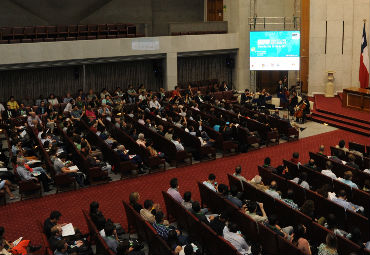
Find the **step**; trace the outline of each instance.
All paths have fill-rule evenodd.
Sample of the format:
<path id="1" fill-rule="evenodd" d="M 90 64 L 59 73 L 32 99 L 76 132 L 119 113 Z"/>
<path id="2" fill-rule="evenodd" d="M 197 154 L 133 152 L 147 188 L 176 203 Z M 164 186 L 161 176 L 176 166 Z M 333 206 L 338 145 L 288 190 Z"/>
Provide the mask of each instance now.
<path id="1" fill-rule="evenodd" d="M 330 114 L 338 117 L 344 118 L 355 121 L 360 122 L 366 124 L 370 124 L 370 122 L 362 119 L 355 118 L 350 116 L 337 113 L 326 110 L 321 109 L 318 107 L 316 107 L 316 110 L 322 113 Z"/>
<path id="2" fill-rule="evenodd" d="M 311 119 L 313 121 L 321 123 L 326 123 L 331 126 L 341 129 L 356 133 L 366 136 L 370 136 L 370 132 L 369 129 L 364 129 L 349 125 L 334 121 L 324 118 L 316 116 L 312 116 Z"/>
<path id="3" fill-rule="evenodd" d="M 317 111 L 313 111 L 311 115 L 316 116 L 328 119 L 334 121 L 349 125 L 350 125 L 364 129 L 366 129 L 370 130 L 370 125 L 365 125 L 367 124 L 357 121 L 348 119 L 348 118 L 341 117 L 330 114 L 325 113 Z"/>

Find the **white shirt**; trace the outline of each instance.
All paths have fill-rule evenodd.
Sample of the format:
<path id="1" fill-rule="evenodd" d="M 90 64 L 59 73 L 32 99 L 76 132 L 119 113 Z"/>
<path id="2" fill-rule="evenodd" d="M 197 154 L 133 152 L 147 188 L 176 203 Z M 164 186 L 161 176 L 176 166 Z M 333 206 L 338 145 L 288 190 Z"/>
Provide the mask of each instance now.
<path id="1" fill-rule="evenodd" d="M 236 248 L 238 252 L 244 255 L 246 254 L 250 254 L 250 248 L 248 244 L 247 244 L 245 240 L 240 234 L 236 233 L 230 232 L 227 226 L 225 226 L 223 230 L 223 235 L 224 239 L 228 241 Z"/>
<path id="2" fill-rule="evenodd" d="M 322 170 L 321 173 L 332 178 L 333 179 L 337 179 L 337 176 L 329 169 L 325 170 Z"/>
<path id="3" fill-rule="evenodd" d="M 0 113 L 4 111 L 5 111 L 5 106 L 4 108 L 3 104 L 0 103 Z"/>
<path id="4" fill-rule="evenodd" d="M 177 151 L 184 151 L 184 147 L 180 142 L 173 140 L 171 141 L 175 144 Z"/>
<path id="5" fill-rule="evenodd" d="M 306 181 L 302 181 L 300 184 L 300 186 L 306 189 L 310 189 L 309 185 Z M 292 180 L 291 181 L 297 184 L 298 184 L 298 183 L 300 179 L 297 177 Z"/>
<path id="6" fill-rule="evenodd" d="M 149 103 L 149 107 L 152 108 L 159 109 L 161 106 L 159 102 L 158 101 L 154 101 L 152 99 Z"/>
<path id="7" fill-rule="evenodd" d="M 65 112 L 71 112 L 72 110 L 72 104 L 70 103 L 68 103 L 65 108 L 64 111 Z"/>
<path id="8" fill-rule="evenodd" d="M 204 181 L 203 184 L 204 185 L 206 186 L 213 191 L 217 192 L 216 191 L 216 189 L 213 184 L 209 183 L 208 181 Z"/>

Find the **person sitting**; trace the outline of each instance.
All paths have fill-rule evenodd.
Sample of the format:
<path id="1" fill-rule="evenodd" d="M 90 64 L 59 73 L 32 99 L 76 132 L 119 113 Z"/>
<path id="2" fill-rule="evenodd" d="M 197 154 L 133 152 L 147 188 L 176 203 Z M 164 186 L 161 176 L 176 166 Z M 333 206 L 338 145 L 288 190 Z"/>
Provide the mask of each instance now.
<path id="1" fill-rule="evenodd" d="M 344 140 L 340 140 L 338 144 L 338 145 L 335 146 L 335 147 L 340 149 L 344 151 L 344 152 L 348 152 L 349 151 L 348 148 L 345 147 L 345 141 Z"/>
<path id="2" fill-rule="evenodd" d="M 238 196 L 238 188 L 234 185 L 230 185 L 230 194 L 226 196 L 227 200 L 228 200 L 232 203 L 239 208 L 241 208 L 243 204 L 239 197 Z"/>
<path id="3" fill-rule="evenodd" d="M 271 181 L 271 183 L 269 187 L 270 188 L 264 191 L 271 196 L 276 199 L 281 199 L 281 196 L 277 190 L 277 185 L 276 181 Z"/>
<path id="4" fill-rule="evenodd" d="M 306 233 L 306 228 L 303 224 L 299 224 L 295 226 L 294 226 L 293 230 L 292 239 L 292 244 L 296 246 L 302 253 L 303 254 L 307 255 L 311 255 L 312 253 L 310 247 L 310 245 L 308 241 L 305 237 Z"/>
<path id="5" fill-rule="evenodd" d="M 3 190 L 3 188 L 8 195 L 9 195 L 9 199 L 12 200 L 18 199 L 18 197 L 17 197 L 12 193 L 11 188 L 12 188 L 15 186 L 8 180 L 0 178 L 0 190 Z"/>
<path id="6" fill-rule="evenodd" d="M 172 142 L 175 146 L 177 151 L 184 151 L 185 149 L 183 145 L 182 146 L 180 137 L 176 136 L 178 135 L 173 135 L 172 138 L 171 142 L 172 140 Z"/>
<path id="7" fill-rule="evenodd" d="M 51 215 L 44 221 L 43 230 L 48 239 L 49 238 L 51 237 L 51 232 L 59 227 L 61 227 L 66 224 L 59 224 L 60 217 L 63 215 L 58 211 L 53 211 L 49 214 Z"/>
<path id="8" fill-rule="evenodd" d="M 140 210 L 140 214 L 143 219 L 148 222 L 152 224 L 155 222 L 155 216 L 159 211 L 160 213 L 160 205 L 158 204 L 153 204 L 155 203 L 151 200 L 145 200 L 144 203 L 144 208 Z M 169 225 L 168 221 L 166 219 L 164 222 L 165 225 Z"/>
<path id="9" fill-rule="evenodd" d="M 348 201 L 347 200 L 347 195 L 345 190 L 340 190 L 337 197 L 332 199 L 332 201 L 344 207 L 345 209 L 357 212 L 358 211 L 363 211 L 364 209 L 363 207 L 356 205 Z"/>
<path id="10" fill-rule="evenodd" d="M 11 242 L 7 241 L 5 237 L 4 238 L 5 228 L 1 226 L 0 227 L 0 254 L 9 255 L 13 254 L 22 255 L 27 255 L 37 251 L 41 249 L 41 245 L 34 246 L 32 245 L 30 240 L 22 239 L 19 243 L 15 245 Z"/>
<path id="11" fill-rule="evenodd" d="M 193 201 L 191 199 L 191 193 L 190 191 L 186 191 L 184 194 L 182 204 L 181 202 L 182 206 L 184 206 L 187 210 L 191 210 L 192 208 L 192 203 Z"/>
<path id="12" fill-rule="evenodd" d="M 202 210 L 199 202 L 197 201 L 193 201 L 192 204 L 192 208 L 191 212 L 201 221 L 208 225 L 209 223 L 209 222 L 206 216 L 205 217 L 205 213 Z"/>
<path id="13" fill-rule="evenodd" d="M 33 180 L 41 182 L 43 187 L 44 192 L 48 192 L 52 189 L 49 188 L 49 178 L 46 174 L 44 169 L 42 167 L 38 167 L 32 168 L 26 164 L 26 159 L 23 157 L 21 157 L 17 159 L 17 166 L 16 170 L 21 179 L 26 181 Z"/>
<path id="14" fill-rule="evenodd" d="M 279 221 L 278 220 L 278 216 L 274 214 L 272 214 L 268 217 L 268 221 L 266 222 L 265 223 L 266 226 L 279 235 L 289 240 L 290 238 L 290 236 L 293 230 L 293 226 L 289 226 L 282 228 L 278 225 Z"/>
<path id="15" fill-rule="evenodd" d="M 325 153 L 325 146 L 324 145 L 320 145 L 318 154 L 322 155 L 323 156 L 327 157 Z"/>
<path id="16" fill-rule="evenodd" d="M 310 187 L 307 181 L 308 177 L 308 176 L 307 172 L 301 172 L 299 177 L 294 178 L 292 181 L 293 182 L 299 185 L 304 188 L 309 190 L 310 188 Z"/>
<path id="17" fill-rule="evenodd" d="M 352 187 L 353 188 L 354 188 L 358 189 L 358 185 L 356 184 L 352 181 L 352 177 L 353 175 L 351 171 L 347 171 L 345 172 L 344 173 L 344 177 L 342 178 L 338 178 L 338 181 L 342 182 Z"/>
<path id="18" fill-rule="evenodd" d="M 364 242 L 363 242 L 362 238 L 362 234 L 361 230 L 357 227 L 355 227 L 351 232 L 351 233 L 347 235 L 347 238 L 354 243 L 362 248 L 362 249 L 365 248 Z"/>
<path id="19" fill-rule="evenodd" d="M 292 155 L 292 157 L 290 161 L 294 163 L 295 164 L 296 164 L 300 165 L 299 158 L 299 153 L 298 152 L 294 152 Z"/>
<path id="20" fill-rule="evenodd" d="M 338 225 L 336 217 L 334 214 L 330 213 L 327 218 L 326 221 L 323 226 L 330 230 L 335 234 L 341 236 L 347 236 L 348 234 L 347 232 L 339 228 L 338 229 Z"/>
<path id="21" fill-rule="evenodd" d="M 102 237 L 109 248 L 115 253 L 117 253 L 117 248 L 119 244 L 119 241 L 116 230 L 114 226 L 111 222 L 107 222 L 104 228 L 105 236 Z"/>
<path id="22" fill-rule="evenodd" d="M 131 192 L 129 196 L 129 201 L 131 206 L 133 207 L 136 212 L 140 213 L 140 210 L 144 208 L 142 206 L 140 203 L 139 205 L 140 195 L 138 192 Z"/>
<path id="23" fill-rule="evenodd" d="M 333 179 L 337 179 L 337 176 L 333 173 L 331 169 L 332 169 L 333 165 L 332 166 L 332 162 L 328 161 L 326 163 L 326 169 L 322 170 L 321 173 L 327 176 L 328 176 Z"/>
<path id="24" fill-rule="evenodd" d="M 143 170 L 144 166 L 143 162 L 140 156 L 135 154 L 129 154 L 129 151 L 125 149 L 124 145 L 120 145 L 115 149 L 119 155 L 121 160 L 126 161 L 131 161 L 132 163 L 137 165 L 139 169 L 139 173 L 145 173 Z"/>
<path id="25" fill-rule="evenodd" d="M 38 125 L 42 125 L 42 122 L 38 115 L 36 115 L 36 113 L 32 111 L 28 113 L 31 115 L 27 118 L 27 122 L 28 126 L 33 127 L 37 127 Z"/>
<path id="26" fill-rule="evenodd" d="M 268 157 L 267 156 L 264 160 L 264 164 L 263 167 L 273 173 L 276 173 L 277 172 L 275 168 L 271 166 L 271 159 Z"/>
<path id="27" fill-rule="evenodd" d="M 338 255 L 337 248 L 337 239 L 336 235 L 332 233 L 328 233 L 326 237 L 325 243 L 321 243 L 318 247 L 318 255 Z"/>
<path id="28" fill-rule="evenodd" d="M 211 173 L 210 175 L 209 173 L 208 180 L 203 182 L 203 184 L 213 191 L 217 192 L 217 182 L 215 182 L 216 178 L 215 174 Z"/>
<path id="29" fill-rule="evenodd" d="M 182 197 L 178 190 L 179 186 L 178 183 L 178 179 L 176 178 L 172 178 L 170 181 L 170 187 L 167 191 L 168 194 L 174 198 L 177 202 L 182 203 L 184 201 Z"/>
<path id="30" fill-rule="evenodd" d="M 164 216 L 163 212 L 159 211 L 158 211 L 155 216 L 155 220 L 152 225 L 153 225 L 153 228 L 157 231 L 158 235 L 162 237 L 165 240 L 169 239 L 168 238 L 169 233 L 171 230 L 175 230 L 178 236 L 178 238 L 183 240 L 185 239 L 182 238 L 186 236 L 181 236 L 181 232 L 173 227 L 174 226 L 169 226 L 168 222 L 166 223 L 165 219 L 164 221 Z"/>
<path id="31" fill-rule="evenodd" d="M 360 169 L 359 165 L 355 163 L 355 159 L 356 159 L 354 155 L 353 154 L 349 154 L 348 157 L 348 163 L 347 161 L 346 165 L 355 169 L 360 170 Z"/>
<path id="32" fill-rule="evenodd" d="M 258 203 L 255 201 L 250 201 L 244 206 L 243 207 L 244 209 L 246 214 L 251 217 L 254 221 L 259 222 L 265 222 L 267 219 L 267 215 L 264 209 L 263 204 L 264 203 Z M 259 206 L 262 216 L 257 214 L 257 210 Z"/>
<path id="33" fill-rule="evenodd" d="M 315 205 L 313 200 L 306 200 L 303 204 L 299 210 L 299 211 L 313 219 L 315 219 Z"/>
<path id="34" fill-rule="evenodd" d="M 143 133 L 140 133 L 138 136 L 138 138 L 136 142 L 141 146 L 144 146 L 142 147 L 146 148 L 146 143 L 145 138 Z"/>
<path id="35" fill-rule="evenodd" d="M 54 252 L 54 255 L 74 255 L 75 253 L 73 254 L 69 253 L 68 250 L 68 243 L 63 239 L 61 240 L 60 240 L 56 243 L 55 248 L 56 248 Z"/>
<path id="36" fill-rule="evenodd" d="M 19 108 L 18 102 L 15 100 L 14 96 L 10 96 L 8 103 L 7 101 L 7 106 L 8 110 L 11 114 L 12 117 L 16 117 L 17 116 L 17 112 Z"/>
<path id="37" fill-rule="evenodd" d="M 85 182 L 84 176 L 82 172 L 79 172 L 78 167 L 76 170 L 75 168 L 71 169 L 72 165 L 73 167 L 73 162 L 68 161 L 66 160 L 67 156 L 66 154 L 62 153 L 58 156 L 54 155 L 51 158 L 52 163 L 53 161 L 53 166 L 57 175 L 60 174 L 66 174 L 70 176 L 76 180 L 80 187 L 85 187 L 84 180 Z"/>
<path id="38" fill-rule="evenodd" d="M 319 171 L 319 169 L 317 165 L 316 166 L 315 161 L 314 159 L 310 159 L 308 163 L 304 165 L 306 167 L 316 171 Z"/>
<path id="39" fill-rule="evenodd" d="M 238 225 L 234 223 L 230 223 L 224 228 L 223 232 L 223 236 L 225 240 L 229 241 L 234 248 L 241 254 L 243 255 L 248 254 L 250 254 L 250 247 L 242 235 L 238 231 Z"/>
<path id="40" fill-rule="evenodd" d="M 269 187 L 265 185 L 264 184 L 262 181 L 262 177 L 258 175 L 257 175 L 249 181 L 247 182 L 256 188 L 257 189 L 263 191 L 267 190 Z"/>
<path id="41" fill-rule="evenodd" d="M 232 175 L 234 176 L 240 180 L 243 181 L 247 182 L 246 178 L 241 175 L 241 173 L 242 169 L 240 165 L 235 168 L 235 173 Z"/>
<path id="42" fill-rule="evenodd" d="M 287 193 L 285 198 L 284 198 L 281 200 L 287 204 L 287 205 L 296 210 L 298 209 L 298 205 L 294 202 L 294 191 L 292 189 L 288 189 Z"/>

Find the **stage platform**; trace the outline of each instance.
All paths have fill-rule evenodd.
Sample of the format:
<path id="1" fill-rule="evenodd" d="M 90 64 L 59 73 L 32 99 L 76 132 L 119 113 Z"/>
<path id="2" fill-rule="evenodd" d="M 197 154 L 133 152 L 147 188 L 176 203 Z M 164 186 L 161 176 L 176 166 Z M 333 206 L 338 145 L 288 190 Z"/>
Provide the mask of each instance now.
<path id="1" fill-rule="evenodd" d="M 312 120 L 317 122 L 324 123 L 342 129 L 363 135 L 370 136 L 370 116 L 369 112 L 354 110 L 342 106 L 342 101 L 340 97 L 336 96 L 332 98 L 327 98 L 323 95 L 315 95 L 314 100 L 315 102 L 311 117 Z"/>
<path id="2" fill-rule="evenodd" d="M 366 111 L 370 111 L 370 90 L 362 88 L 357 88 L 351 87 L 353 88 L 348 88 L 343 90 L 342 101 L 342 106 L 356 110 Z"/>

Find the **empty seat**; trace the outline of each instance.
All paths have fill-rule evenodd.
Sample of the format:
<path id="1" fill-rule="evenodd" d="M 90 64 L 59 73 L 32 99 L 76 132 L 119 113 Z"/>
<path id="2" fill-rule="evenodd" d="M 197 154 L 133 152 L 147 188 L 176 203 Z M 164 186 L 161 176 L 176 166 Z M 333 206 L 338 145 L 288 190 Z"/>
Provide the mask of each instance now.
<path id="1" fill-rule="evenodd" d="M 64 25 L 58 25 L 57 28 L 57 37 L 62 37 L 66 38 L 68 35 L 68 26 Z"/>
<path id="2" fill-rule="evenodd" d="M 47 37 L 47 33 L 46 28 L 45 26 L 37 26 L 35 30 L 36 34 L 36 38 L 45 38 Z"/>

